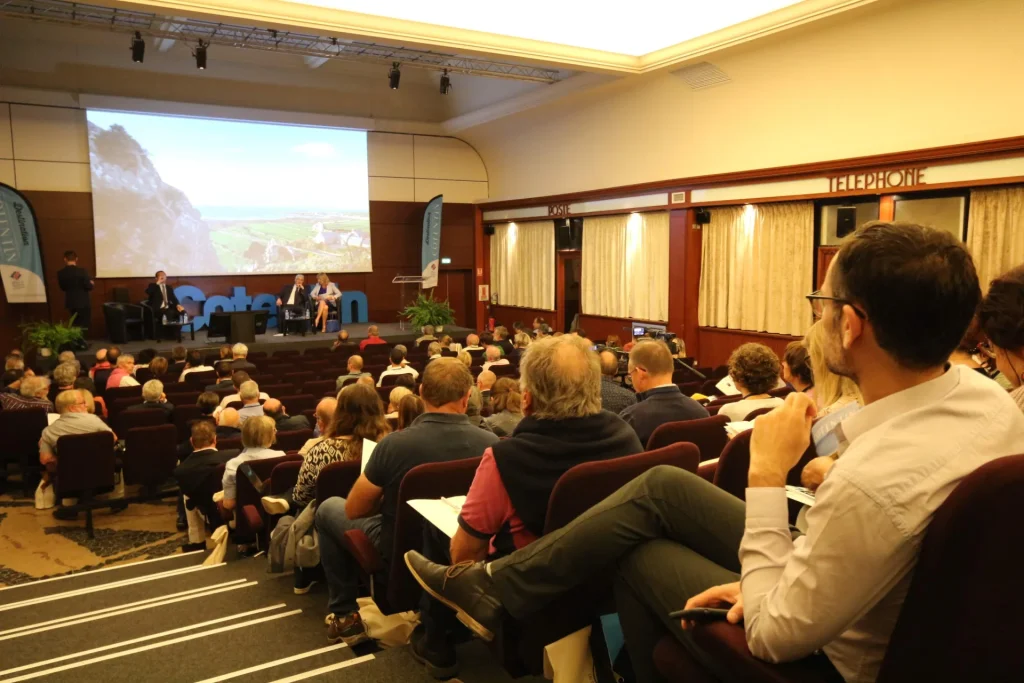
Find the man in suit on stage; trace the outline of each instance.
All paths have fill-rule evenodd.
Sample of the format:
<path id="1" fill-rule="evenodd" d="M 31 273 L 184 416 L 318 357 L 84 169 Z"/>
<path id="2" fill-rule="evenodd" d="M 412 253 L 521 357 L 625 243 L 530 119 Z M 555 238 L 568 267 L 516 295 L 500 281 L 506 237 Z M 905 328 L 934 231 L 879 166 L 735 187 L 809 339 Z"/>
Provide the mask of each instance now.
<path id="1" fill-rule="evenodd" d="M 58 281 L 60 289 L 65 293 L 65 307 L 70 314 L 76 315 L 74 323 L 78 326 L 88 328 L 91 320 L 91 305 L 89 292 L 93 289 L 94 284 L 85 270 L 77 265 L 77 254 L 73 251 L 66 251 L 64 255 L 65 267 L 58 271 Z"/>
<path id="2" fill-rule="evenodd" d="M 184 307 L 180 305 L 172 287 L 166 284 L 166 273 L 162 271 L 157 271 L 154 281 L 146 287 L 147 303 L 159 320 L 165 315 L 169 321 L 177 320 L 180 313 L 184 311 Z"/>
<path id="3" fill-rule="evenodd" d="M 304 311 L 309 309 L 310 301 L 308 293 L 305 288 L 304 283 L 304 275 L 300 274 L 295 276 L 294 285 L 282 287 L 276 302 L 281 316 L 279 325 L 283 325 L 284 310 L 290 310 L 293 317 L 301 318 Z"/>

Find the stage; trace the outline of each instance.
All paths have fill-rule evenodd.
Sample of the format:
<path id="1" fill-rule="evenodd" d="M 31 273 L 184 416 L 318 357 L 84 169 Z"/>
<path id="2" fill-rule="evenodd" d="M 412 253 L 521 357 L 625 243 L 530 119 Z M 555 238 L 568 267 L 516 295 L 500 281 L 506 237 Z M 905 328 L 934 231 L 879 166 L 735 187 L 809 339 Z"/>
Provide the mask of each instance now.
<path id="1" fill-rule="evenodd" d="M 247 344 L 249 351 L 266 352 L 272 355 L 276 350 L 295 349 L 302 351 L 309 348 L 324 347 L 329 348 L 337 338 L 337 333 L 307 333 L 304 337 L 300 334 L 278 335 L 276 329 L 265 334 L 256 336 L 256 341 Z M 421 336 L 421 332 L 412 330 L 408 325 L 403 331 L 399 323 L 358 323 L 341 326 L 348 331 L 352 341 L 358 342 L 367 337 L 367 329 L 370 324 L 376 324 L 381 337 L 391 344 L 400 343 L 408 345 Z M 198 349 L 204 353 L 214 351 L 227 342 L 220 336 L 208 340 L 205 329 L 197 333 L 194 342 L 186 331 L 182 336 L 182 344 L 189 350 Z M 156 341 L 150 339 L 117 345 L 123 353 L 135 354 L 144 349 L 151 348 L 162 354 L 167 354 L 178 342 L 171 340 Z M 95 360 L 95 350 L 110 346 L 112 342 L 100 340 L 89 340 L 89 349 L 75 354 L 85 367 L 89 367 Z M 446 324 L 442 333 L 434 333 L 438 337 L 449 335 L 457 342 L 462 342 L 466 335 L 475 330 Z"/>

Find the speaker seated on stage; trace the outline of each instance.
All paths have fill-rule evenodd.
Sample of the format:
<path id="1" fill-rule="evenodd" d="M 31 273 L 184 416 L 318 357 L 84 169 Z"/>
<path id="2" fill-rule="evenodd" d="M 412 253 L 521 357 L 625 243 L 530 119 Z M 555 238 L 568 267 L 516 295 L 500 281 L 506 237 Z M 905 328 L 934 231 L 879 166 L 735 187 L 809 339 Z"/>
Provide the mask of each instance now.
<path id="1" fill-rule="evenodd" d="M 172 288 L 166 282 L 166 273 L 161 270 L 156 273 L 154 282 L 150 283 L 146 288 L 147 304 L 154 313 L 154 325 L 160 325 L 164 316 L 170 321 L 177 321 L 180 315 L 185 309 L 180 304 Z"/>
<path id="2" fill-rule="evenodd" d="M 310 305 L 310 299 L 304 284 L 304 275 L 298 273 L 295 277 L 293 285 L 283 287 L 280 292 L 276 302 L 280 310 L 287 311 L 291 311 L 292 315 L 298 317 L 302 317 L 304 312 L 307 311 Z"/>

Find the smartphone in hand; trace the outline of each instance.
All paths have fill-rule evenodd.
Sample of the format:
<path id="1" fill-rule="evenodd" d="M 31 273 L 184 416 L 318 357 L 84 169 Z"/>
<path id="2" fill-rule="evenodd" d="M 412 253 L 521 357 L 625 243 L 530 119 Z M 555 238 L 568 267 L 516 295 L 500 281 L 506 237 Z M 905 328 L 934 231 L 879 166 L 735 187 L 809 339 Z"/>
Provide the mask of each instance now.
<path id="1" fill-rule="evenodd" d="M 726 620 L 730 609 L 728 608 L 710 608 L 702 607 L 674 611 L 669 613 L 670 618 L 678 619 L 700 623 L 707 623 Z"/>

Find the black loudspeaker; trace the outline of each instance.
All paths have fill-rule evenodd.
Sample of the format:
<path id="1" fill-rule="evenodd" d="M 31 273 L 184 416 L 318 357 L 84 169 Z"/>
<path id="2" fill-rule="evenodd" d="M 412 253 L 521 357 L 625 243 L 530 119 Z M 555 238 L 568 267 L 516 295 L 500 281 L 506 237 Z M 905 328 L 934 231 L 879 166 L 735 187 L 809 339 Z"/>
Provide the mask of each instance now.
<path id="1" fill-rule="evenodd" d="M 710 210 L 703 208 L 698 208 L 695 212 L 695 220 L 697 225 L 705 225 L 711 223 L 711 214 Z"/>
<path id="2" fill-rule="evenodd" d="M 495 228 L 493 224 L 485 224 L 484 229 L 484 234 L 488 236 L 493 236 L 495 233 Z"/>
<path id="3" fill-rule="evenodd" d="M 851 206 L 837 208 L 837 228 L 836 233 L 838 238 L 843 238 L 855 231 L 856 227 L 856 208 Z"/>
<path id="4" fill-rule="evenodd" d="M 556 221 L 556 250 L 582 250 L 582 240 L 583 218 L 573 218 L 566 221 Z"/>

